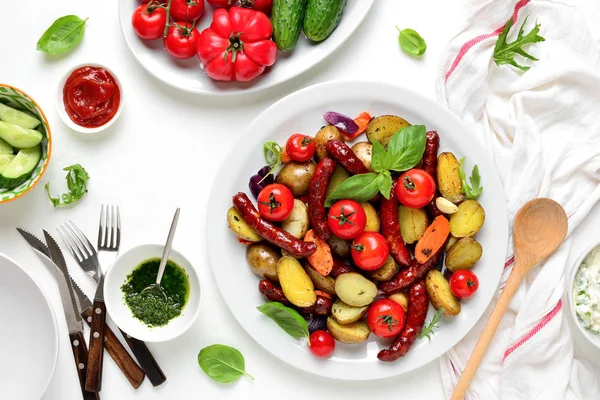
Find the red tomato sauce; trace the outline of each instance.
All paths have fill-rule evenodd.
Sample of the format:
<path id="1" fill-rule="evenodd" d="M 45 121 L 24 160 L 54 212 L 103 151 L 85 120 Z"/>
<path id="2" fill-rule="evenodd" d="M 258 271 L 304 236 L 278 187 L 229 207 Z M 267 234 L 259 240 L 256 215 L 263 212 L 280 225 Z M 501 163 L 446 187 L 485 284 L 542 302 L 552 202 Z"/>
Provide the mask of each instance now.
<path id="1" fill-rule="evenodd" d="M 115 115 L 118 109 L 121 100 L 120 89 L 114 78 L 108 71 L 103 68 L 84 66 L 74 71 L 67 80 L 63 89 L 63 102 L 67 113 L 73 122 L 80 126 L 92 128 L 102 126 L 111 120 Z"/>

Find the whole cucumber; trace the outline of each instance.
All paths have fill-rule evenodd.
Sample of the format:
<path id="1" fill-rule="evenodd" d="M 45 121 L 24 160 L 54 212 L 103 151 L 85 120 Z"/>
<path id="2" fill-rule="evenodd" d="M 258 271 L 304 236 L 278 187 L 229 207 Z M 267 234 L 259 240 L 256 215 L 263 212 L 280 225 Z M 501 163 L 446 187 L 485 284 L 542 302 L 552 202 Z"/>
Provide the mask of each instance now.
<path id="1" fill-rule="evenodd" d="M 319 42 L 328 38 L 335 29 L 339 23 L 344 9 L 346 5 L 347 0 L 308 0 L 307 3 L 303 27 L 305 35 L 312 41 Z"/>
<path id="2" fill-rule="evenodd" d="M 306 0 L 273 0 L 271 18 L 273 29 L 273 38 L 280 51 L 291 51 L 296 45 L 302 28 L 306 7 Z"/>

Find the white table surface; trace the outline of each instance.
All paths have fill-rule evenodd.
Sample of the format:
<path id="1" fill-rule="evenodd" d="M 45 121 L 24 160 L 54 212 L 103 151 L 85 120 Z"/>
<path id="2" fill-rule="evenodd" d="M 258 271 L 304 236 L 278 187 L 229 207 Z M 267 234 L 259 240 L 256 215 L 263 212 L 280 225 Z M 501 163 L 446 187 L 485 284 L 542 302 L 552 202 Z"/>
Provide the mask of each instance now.
<path id="1" fill-rule="evenodd" d="M 433 362 L 410 374 L 381 382 L 357 383 L 327 380 L 303 373 L 273 358 L 242 330 L 224 304 L 216 288 L 207 257 L 205 223 L 209 193 L 222 157 L 238 139 L 243 129 L 257 114 L 288 93 L 319 82 L 340 79 L 369 79 L 393 82 L 435 98 L 434 83 L 439 60 L 446 44 L 466 16 L 450 1 L 418 1 L 376 0 L 373 9 L 351 39 L 320 65 L 290 82 L 256 95 L 219 99 L 196 96 L 177 91 L 158 82 L 142 69 L 129 51 L 122 37 L 117 17 L 117 2 L 63 0 L 56 2 L 21 0 L 6 6 L 0 30 L 3 45 L 0 80 L 24 90 L 40 103 L 49 119 L 54 140 L 54 149 L 50 166 L 41 184 L 23 198 L 0 207 L 0 251 L 16 260 L 33 274 L 50 298 L 58 316 L 60 353 L 57 370 L 43 400 L 68 400 L 81 398 L 57 288 L 50 275 L 15 230 L 17 226 L 40 234 L 43 227 L 53 232 L 60 223 L 71 219 L 91 236 L 95 235 L 100 204 L 120 204 L 123 218 L 122 250 L 147 242 L 162 243 L 165 239 L 174 209 L 180 205 L 182 212 L 174 246 L 191 260 L 204 283 L 205 301 L 197 322 L 185 335 L 167 343 L 148 345 L 169 379 L 164 385 L 154 389 L 147 379 L 137 391 L 132 388 L 109 357 L 105 357 L 102 399 L 304 399 L 308 394 L 323 399 L 363 400 L 369 398 L 442 399 L 443 395 L 438 362 Z M 104 134 L 91 138 L 73 132 L 62 123 L 55 109 L 57 82 L 69 67 L 84 62 L 100 62 L 112 67 L 123 82 L 125 103 L 121 118 Z M 257 380 L 242 379 L 225 387 L 212 381 L 198 367 L 197 356 L 200 349 L 216 342 L 239 348 L 245 356 L 247 369 Z M 37 39 L 56 18 L 68 14 L 89 17 L 83 42 L 72 52 L 64 56 L 50 57 L 35 50 Z M 55 193 L 64 189 L 63 167 L 80 162 L 90 173 L 89 194 L 75 207 L 54 210 L 47 197 L 42 184 L 51 180 Z M 427 54 L 419 60 L 408 57 L 398 47 L 396 26 L 416 28 L 427 41 Z M 584 247 L 593 240 L 593 224 L 588 222 L 576 233 L 575 250 Z M 68 256 L 70 269 L 89 296 L 93 294 L 93 285 Z M 598 219 L 600 210 L 597 206 L 590 215 Z"/>

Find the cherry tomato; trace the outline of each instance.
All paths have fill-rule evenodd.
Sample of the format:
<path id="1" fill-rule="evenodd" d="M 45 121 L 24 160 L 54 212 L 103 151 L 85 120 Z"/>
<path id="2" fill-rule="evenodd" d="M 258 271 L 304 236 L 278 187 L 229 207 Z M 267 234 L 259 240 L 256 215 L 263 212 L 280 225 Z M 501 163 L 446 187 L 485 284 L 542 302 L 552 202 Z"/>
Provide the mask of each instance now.
<path id="1" fill-rule="evenodd" d="M 240 5 L 243 7 L 253 8 L 253 9 L 264 12 L 266 13 L 271 11 L 273 0 L 240 0 Z"/>
<path id="2" fill-rule="evenodd" d="M 402 174 L 396 186 L 396 195 L 398 199 L 404 206 L 412 208 L 421 208 L 427 205 L 434 197 L 436 189 L 436 185 L 432 176 L 422 169 L 412 169 Z"/>
<path id="3" fill-rule="evenodd" d="M 236 4 L 234 3 L 238 0 L 206 0 L 208 3 L 215 7 L 224 8 L 229 8 Z"/>
<path id="4" fill-rule="evenodd" d="M 405 323 L 405 311 L 399 304 L 392 300 L 388 299 L 380 299 L 372 304 L 369 309 L 367 316 L 367 320 L 369 327 L 374 334 L 380 337 L 387 338 L 396 336 L 402 329 Z"/>
<path id="5" fill-rule="evenodd" d="M 351 248 L 351 255 L 354 262 L 358 267 L 366 271 L 372 271 L 381 267 L 386 261 L 389 255 L 389 247 L 385 238 L 380 233 L 368 231 L 361 234 L 353 241 Z"/>
<path id="6" fill-rule="evenodd" d="M 182 21 L 191 22 L 195 20 L 200 17 L 203 13 L 204 9 L 204 0 L 172 0 L 170 10 L 170 15 L 174 20 L 178 21 Z"/>
<path id="7" fill-rule="evenodd" d="M 266 219 L 273 221 L 281 221 L 289 216 L 293 209 L 294 197 L 291 191 L 285 186 L 281 184 L 270 184 L 263 188 L 259 194 L 258 199 L 258 208 L 261 215 Z"/>
<path id="8" fill-rule="evenodd" d="M 301 162 L 305 162 L 312 158 L 315 152 L 316 147 L 314 139 L 309 136 L 296 133 L 291 136 L 286 143 L 286 151 L 290 158 L 294 161 Z"/>
<path id="9" fill-rule="evenodd" d="M 326 358 L 330 356 L 333 352 L 335 348 L 335 342 L 331 334 L 324 330 L 317 330 L 312 333 L 309 338 L 310 342 L 309 348 L 313 354 L 319 357 Z"/>
<path id="10" fill-rule="evenodd" d="M 453 273 L 449 281 L 451 291 L 456 297 L 461 298 L 466 298 L 471 296 L 477 291 L 479 283 L 477 277 L 474 273 L 469 270 L 459 270 Z"/>
<path id="11" fill-rule="evenodd" d="M 166 49 L 173 57 L 181 59 L 187 59 L 196 55 L 196 50 L 199 34 L 198 30 L 193 25 L 193 23 L 177 22 L 169 27 L 168 30 L 167 36 L 164 40 L 164 45 Z"/>
<path id="12" fill-rule="evenodd" d="M 141 4 L 134 12 L 132 16 L 132 23 L 134 31 L 140 38 L 148 40 L 154 40 L 162 37 L 167 20 L 165 9 L 155 4 L 148 5 L 146 4 Z"/>
<path id="13" fill-rule="evenodd" d="M 335 203 L 330 209 L 328 215 L 328 224 L 332 232 L 337 236 L 343 239 L 353 239 L 357 237 L 363 232 L 366 225 L 366 213 L 360 204 L 353 200 L 342 200 Z"/>

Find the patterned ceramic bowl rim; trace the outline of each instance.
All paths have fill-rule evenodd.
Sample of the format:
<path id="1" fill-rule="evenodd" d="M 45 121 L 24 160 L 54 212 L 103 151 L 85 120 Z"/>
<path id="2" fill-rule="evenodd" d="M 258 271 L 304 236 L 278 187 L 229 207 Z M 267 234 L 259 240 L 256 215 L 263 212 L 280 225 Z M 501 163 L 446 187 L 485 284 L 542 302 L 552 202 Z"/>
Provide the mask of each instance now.
<path id="1" fill-rule="evenodd" d="M 0 205 L 17 199 L 24 195 L 37 185 L 45 173 L 50 161 L 52 150 L 52 137 L 49 123 L 42 109 L 34 99 L 22 90 L 8 84 L 0 83 L 0 100 L 7 98 L 13 99 L 8 103 L 19 106 L 16 108 L 29 112 L 42 119 L 42 123 L 45 128 L 46 134 L 44 139 L 42 139 L 42 145 L 46 140 L 46 149 L 42 153 L 39 163 L 29 179 L 18 187 L 4 192 L 0 191 Z M 40 163 L 43 163 L 40 170 Z M 10 93 L 11 89 L 14 93 Z"/>

